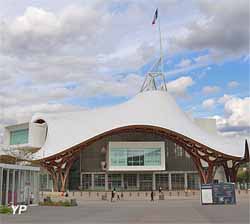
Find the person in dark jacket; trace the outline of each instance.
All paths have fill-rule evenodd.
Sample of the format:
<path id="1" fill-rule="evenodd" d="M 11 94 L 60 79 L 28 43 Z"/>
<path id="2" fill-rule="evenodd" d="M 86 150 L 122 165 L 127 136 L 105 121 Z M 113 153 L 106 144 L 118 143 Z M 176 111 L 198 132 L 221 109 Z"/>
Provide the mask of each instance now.
<path id="1" fill-rule="evenodd" d="M 151 201 L 154 201 L 154 193 L 155 192 L 151 191 Z"/>
<path id="2" fill-rule="evenodd" d="M 116 188 L 114 188 L 111 193 L 111 201 L 112 203 L 115 197 L 115 191 L 116 193 L 115 189 Z"/>

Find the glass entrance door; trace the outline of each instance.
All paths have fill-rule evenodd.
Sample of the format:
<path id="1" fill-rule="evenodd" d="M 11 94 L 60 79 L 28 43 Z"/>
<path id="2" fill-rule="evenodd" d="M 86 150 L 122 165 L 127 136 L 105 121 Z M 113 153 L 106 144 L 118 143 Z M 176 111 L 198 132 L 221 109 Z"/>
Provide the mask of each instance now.
<path id="1" fill-rule="evenodd" d="M 153 179 L 152 174 L 140 174 L 139 178 L 140 182 L 140 190 L 145 191 L 151 191 L 152 189 Z"/>

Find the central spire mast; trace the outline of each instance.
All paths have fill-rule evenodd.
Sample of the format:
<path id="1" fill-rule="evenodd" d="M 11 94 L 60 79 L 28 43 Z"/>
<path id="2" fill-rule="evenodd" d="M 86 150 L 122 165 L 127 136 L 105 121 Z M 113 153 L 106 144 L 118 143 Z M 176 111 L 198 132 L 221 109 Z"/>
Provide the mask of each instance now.
<path id="1" fill-rule="evenodd" d="M 159 41 L 160 49 L 160 56 L 159 58 L 153 65 L 150 69 L 146 76 L 142 86 L 140 92 L 151 90 L 157 90 L 157 84 L 156 79 L 159 78 L 161 79 L 161 84 L 160 89 L 166 91 L 167 91 L 166 80 L 165 82 L 164 65 L 164 60 L 162 44 L 161 30 L 160 23 L 160 19 L 158 15 L 158 9 L 156 9 L 152 23 L 153 26 L 158 20 Z"/>

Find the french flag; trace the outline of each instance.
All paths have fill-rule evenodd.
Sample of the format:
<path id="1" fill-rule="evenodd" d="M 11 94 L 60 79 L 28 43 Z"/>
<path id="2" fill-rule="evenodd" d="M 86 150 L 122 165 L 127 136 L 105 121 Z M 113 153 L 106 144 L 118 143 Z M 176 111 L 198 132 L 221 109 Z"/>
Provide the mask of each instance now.
<path id="1" fill-rule="evenodd" d="M 158 7 L 155 12 L 154 17 L 152 23 L 153 26 L 155 24 L 158 17 Z"/>

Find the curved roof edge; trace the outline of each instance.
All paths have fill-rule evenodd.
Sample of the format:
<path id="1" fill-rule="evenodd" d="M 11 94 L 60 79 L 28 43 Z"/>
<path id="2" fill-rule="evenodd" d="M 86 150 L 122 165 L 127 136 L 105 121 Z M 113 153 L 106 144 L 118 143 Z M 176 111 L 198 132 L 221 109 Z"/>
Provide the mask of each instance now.
<path id="1" fill-rule="evenodd" d="M 164 91 L 150 91 L 140 93 L 130 100 L 121 104 L 109 107 L 90 110 L 85 110 L 76 112 L 72 112 L 52 114 L 37 114 L 32 117 L 32 122 L 38 119 L 42 119 L 48 124 L 48 134 L 44 146 L 35 155 L 37 159 L 47 158 L 62 152 L 78 145 L 106 132 L 120 128 L 130 126 L 152 126 L 169 130 L 191 139 L 197 142 L 221 153 L 237 157 L 242 157 L 244 153 L 244 143 L 245 139 L 241 138 L 229 138 L 206 132 L 193 122 L 179 107 L 171 95 Z"/>

